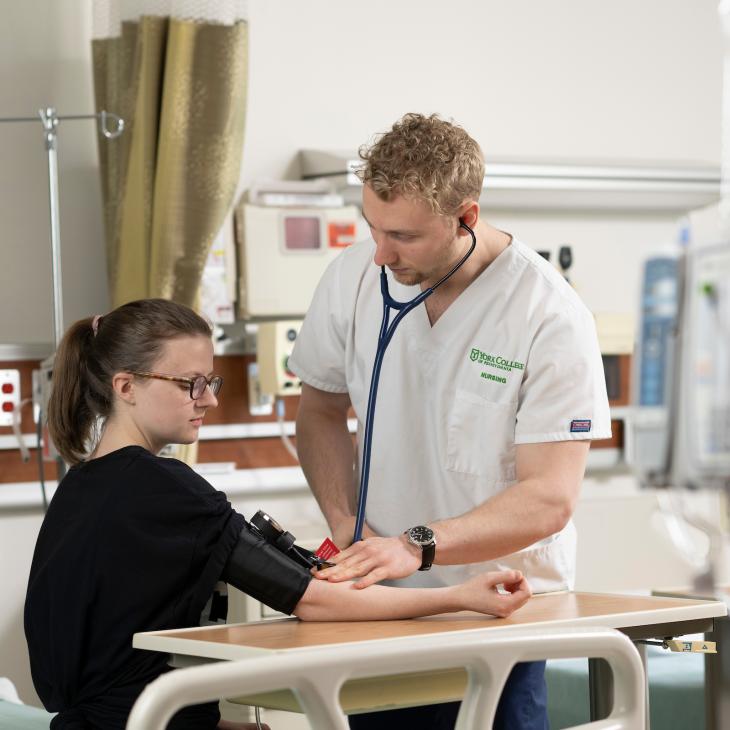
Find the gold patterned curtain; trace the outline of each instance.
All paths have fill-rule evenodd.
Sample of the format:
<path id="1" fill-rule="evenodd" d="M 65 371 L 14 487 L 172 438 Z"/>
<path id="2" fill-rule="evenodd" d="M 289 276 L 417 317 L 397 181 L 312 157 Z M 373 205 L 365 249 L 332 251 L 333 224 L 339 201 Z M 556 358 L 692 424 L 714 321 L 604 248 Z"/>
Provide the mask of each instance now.
<path id="1" fill-rule="evenodd" d="M 113 307 L 140 297 L 165 297 L 194 307 L 208 250 L 232 204 L 239 176 L 244 130 L 247 81 L 247 23 L 232 16 L 216 23 L 204 18 L 144 15 L 129 19 L 117 16 L 125 7 L 110 0 L 95 0 L 95 27 L 99 16 L 113 32 L 92 41 L 96 106 L 124 117 L 126 130 L 117 140 L 99 144 L 110 289 Z M 201 4 L 231 11 L 237 3 L 221 1 Z M 159 11 L 164 1 L 149 2 L 152 11 Z M 188 14 L 193 3 L 183 3 Z M 147 3 L 134 3 L 137 11 Z M 176 2 L 166 3 L 174 12 Z"/>

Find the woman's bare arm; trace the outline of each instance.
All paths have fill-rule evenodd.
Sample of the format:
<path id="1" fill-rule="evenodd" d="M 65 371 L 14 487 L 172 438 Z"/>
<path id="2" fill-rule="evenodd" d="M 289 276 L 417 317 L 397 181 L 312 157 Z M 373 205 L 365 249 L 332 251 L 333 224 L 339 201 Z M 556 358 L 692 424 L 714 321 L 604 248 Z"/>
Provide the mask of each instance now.
<path id="1" fill-rule="evenodd" d="M 463 610 L 470 610 L 502 617 L 506 617 L 526 603 L 532 593 L 520 571 L 512 570 L 486 573 L 475 577 L 462 584 L 440 588 L 402 588 L 373 585 L 365 589 L 357 589 L 352 582 L 334 583 L 313 579 L 294 610 L 294 614 L 304 621 L 339 621 L 402 619 Z M 507 593 L 499 593 L 496 587 L 502 583 Z"/>

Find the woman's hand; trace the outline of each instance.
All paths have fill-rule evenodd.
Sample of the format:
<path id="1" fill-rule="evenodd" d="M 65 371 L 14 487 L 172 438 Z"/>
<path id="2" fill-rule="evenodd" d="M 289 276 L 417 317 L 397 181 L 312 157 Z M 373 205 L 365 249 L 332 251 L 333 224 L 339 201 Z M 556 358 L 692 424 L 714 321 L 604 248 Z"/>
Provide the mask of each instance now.
<path id="1" fill-rule="evenodd" d="M 464 610 L 470 610 L 505 618 L 524 605 L 532 595 L 529 585 L 521 572 L 517 570 L 508 570 L 488 572 L 478 575 L 462 584 L 455 587 Z M 504 586 L 506 593 L 501 593 L 496 589 L 499 584 Z"/>

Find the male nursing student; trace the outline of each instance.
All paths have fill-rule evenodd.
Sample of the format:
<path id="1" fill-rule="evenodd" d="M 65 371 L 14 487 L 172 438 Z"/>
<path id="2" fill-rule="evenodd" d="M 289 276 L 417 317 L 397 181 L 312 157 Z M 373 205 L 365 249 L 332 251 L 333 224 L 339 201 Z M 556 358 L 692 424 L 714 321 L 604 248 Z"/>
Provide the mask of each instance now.
<path id="1" fill-rule="evenodd" d="M 397 580 L 399 585 L 446 585 L 481 571 L 508 567 L 522 570 L 535 593 L 572 588 L 574 578 L 576 538 L 571 516 L 577 501 L 590 440 L 610 437 L 610 418 L 601 359 L 592 315 L 559 273 L 528 246 L 482 219 L 478 202 L 485 172 L 481 148 L 462 128 L 434 116 L 407 114 L 367 150 L 362 150 L 363 212 L 373 240 L 355 244 L 334 261 L 319 284 L 289 364 L 304 383 L 297 421 L 297 447 L 304 472 L 342 552 L 316 577 L 333 581 L 357 578 L 361 588 L 382 580 Z M 379 282 L 380 267 L 386 267 L 392 297 L 405 302 L 442 277 L 468 250 L 472 239 L 460 221 L 475 231 L 476 248 L 465 264 L 426 301 L 403 319 L 385 354 L 376 409 L 364 540 L 352 545 L 359 455 L 354 454 L 346 423 L 349 405 L 356 412 L 361 438 L 382 310 Z M 506 730 L 547 728 L 544 662 L 517 664 L 503 692 L 494 727 Z M 351 728 L 453 728 L 458 710 L 457 703 L 350 717 Z"/>

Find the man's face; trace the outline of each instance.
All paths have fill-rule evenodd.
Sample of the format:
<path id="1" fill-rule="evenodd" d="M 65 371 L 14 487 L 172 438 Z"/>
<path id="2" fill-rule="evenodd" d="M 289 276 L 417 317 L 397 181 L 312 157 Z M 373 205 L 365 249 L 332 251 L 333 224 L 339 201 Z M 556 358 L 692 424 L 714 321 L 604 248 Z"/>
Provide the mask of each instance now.
<path id="1" fill-rule="evenodd" d="M 445 273 L 459 259 L 460 251 L 455 218 L 447 218 L 434 214 L 424 202 L 397 196 L 387 202 L 380 199 L 367 184 L 363 189 L 363 216 L 368 224 L 377 248 L 373 262 L 378 266 L 388 266 L 397 282 L 405 285 L 432 284 Z"/>

